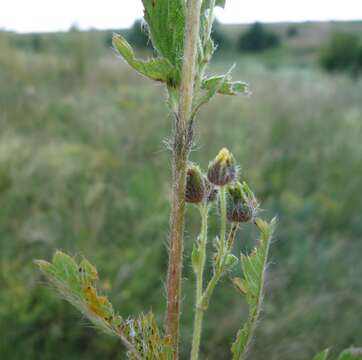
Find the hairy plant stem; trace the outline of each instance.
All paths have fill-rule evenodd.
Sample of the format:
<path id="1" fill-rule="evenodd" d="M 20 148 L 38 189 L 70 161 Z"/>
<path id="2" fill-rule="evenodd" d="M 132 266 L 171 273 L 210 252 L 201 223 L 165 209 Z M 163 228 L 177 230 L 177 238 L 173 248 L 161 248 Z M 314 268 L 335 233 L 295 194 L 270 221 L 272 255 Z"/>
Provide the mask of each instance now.
<path id="1" fill-rule="evenodd" d="M 226 226 L 226 205 L 225 192 L 222 191 L 224 187 L 220 187 L 220 196 L 221 218 L 221 227 L 225 229 L 225 231 L 220 233 L 220 237 L 223 238 L 223 253 L 220 247 L 220 257 L 217 266 L 215 267 L 213 275 L 208 284 L 202 296 L 199 301 L 198 306 L 202 311 L 206 311 L 208 307 L 210 299 L 216 286 L 223 274 L 225 270 L 225 261 L 227 257 L 231 252 L 232 248 L 236 235 L 239 226 L 237 223 L 233 223 L 228 236 L 227 244 L 225 244 L 226 240 L 225 238 Z M 224 214 L 224 220 L 222 219 Z M 222 210 L 224 207 L 224 211 Z"/>
<path id="2" fill-rule="evenodd" d="M 199 355 L 200 342 L 201 338 L 204 310 L 198 306 L 202 296 L 203 292 L 203 280 L 205 264 L 206 255 L 207 235 L 208 221 L 208 217 L 209 205 L 200 205 L 201 223 L 201 230 L 199 240 L 199 260 L 198 267 L 196 270 L 196 297 L 195 308 L 194 327 L 192 347 L 191 354 L 191 360 L 197 360 Z"/>
<path id="3" fill-rule="evenodd" d="M 208 39 L 210 38 L 213 24 L 214 20 L 214 16 L 215 0 L 211 0 L 210 3 L 210 7 L 208 17 L 208 22 L 206 30 L 206 37 L 204 38 Z"/>
<path id="4" fill-rule="evenodd" d="M 224 255 L 225 247 L 226 227 L 226 197 L 225 199 L 226 187 L 221 185 L 220 190 L 220 240 L 219 238 L 220 244 L 220 261 L 222 261 Z"/>
<path id="5" fill-rule="evenodd" d="M 227 245 L 228 250 L 231 252 L 235 239 L 237 231 L 239 227 L 239 224 L 236 222 L 234 222 L 231 227 L 228 238 Z"/>
<path id="6" fill-rule="evenodd" d="M 183 248 L 183 239 L 185 215 L 185 199 L 186 173 L 187 163 L 192 142 L 192 126 L 190 130 L 190 116 L 192 107 L 197 58 L 197 45 L 199 34 L 201 4 L 202 0 L 189 0 L 187 4 L 187 10 L 185 36 L 185 43 L 183 61 L 182 76 L 179 95 L 179 105 L 178 112 L 175 116 L 175 121 L 173 143 L 173 150 L 172 167 L 173 171 L 172 182 L 172 198 L 170 222 L 169 259 L 167 282 L 167 300 L 166 331 L 172 340 L 174 359 L 178 359 L 179 327 L 181 292 L 182 264 Z"/>

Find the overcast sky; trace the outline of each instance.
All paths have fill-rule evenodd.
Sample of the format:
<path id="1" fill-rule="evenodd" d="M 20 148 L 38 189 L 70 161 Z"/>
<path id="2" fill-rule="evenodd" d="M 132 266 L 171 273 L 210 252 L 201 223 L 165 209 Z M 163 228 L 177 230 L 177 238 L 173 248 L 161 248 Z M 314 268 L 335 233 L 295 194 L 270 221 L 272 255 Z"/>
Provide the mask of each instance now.
<path id="1" fill-rule="evenodd" d="M 34 32 L 68 30 L 72 24 L 76 24 L 83 29 L 95 28 L 100 29 L 129 27 L 137 18 L 142 17 L 142 0 L 0 0 L 0 29 L 15 30 L 21 32 Z M 251 0 L 247 1 L 239 0 L 228 0 L 226 9 L 217 11 L 218 19 L 225 23 L 248 23 L 256 21 L 270 22 L 287 21 L 322 20 L 350 20 L 355 19 L 362 20 L 362 0 L 304 0 L 300 1 L 292 0 Z"/>

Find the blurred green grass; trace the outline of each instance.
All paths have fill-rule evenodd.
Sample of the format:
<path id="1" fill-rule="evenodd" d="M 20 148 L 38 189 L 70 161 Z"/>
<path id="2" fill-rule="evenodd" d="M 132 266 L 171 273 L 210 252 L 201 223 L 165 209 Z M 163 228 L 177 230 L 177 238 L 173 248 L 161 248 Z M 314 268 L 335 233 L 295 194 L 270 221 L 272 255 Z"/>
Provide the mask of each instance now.
<path id="1" fill-rule="evenodd" d="M 102 285 L 124 316 L 153 308 L 161 324 L 163 319 L 170 166 L 169 155 L 163 143 L 170 131 L 171 121 L 163 103 L 164 89 L 134 74 L 107 49 L 105 33 L 75 33 L 44 35 L 44 46 L 36 51 L 26 46 L 32 37 L 0 33 L 0 294 L 0 359 L 121 359 L 120 344 L 104 336 L 98 336 L 70 306 L 57 299 L 44 285 L 32 262 L 33 258 L 49 258 L 56 247 L 74 254 L 84 254 L 98 266 L 103 281 Z M 205 167 L 220 148 L 227 145 L 242 165 L 242 176 L 252 184 L 262 202 L 266 218 L 277 214 L 279 218 L 277 237 L 273 245 L 264 311 L 251 355 L 252 359 L 299 360 L 309 359 L 319 350 L 332 346 L 335 353 L 350 345 L 360 345 L 362 341 L 361 311 L 362 187 L 362 81 L 339 75 L 330 76 L 320 72 L 315 64 L 319 44 L 308 50 L 309 34 L 314 34 L 305 24 L 308 31 L 297 40 L 286 42 L 281 49 L 256 56 L 241 56 L 232 52 L 219 54 L 213 65 L 214 71 L 219 72 L 236 62 L 235 77 L 249 82 L 253 93 L 251 98 L 219 98 L 203 109 L 197 122 L 197 152 L 192 152 L 192 159 Z M 202 351 L 211 359 L 227 358 L 229 345 L 246 312 L 245 305 L 235 292 L 229 280 L 224 278 L 208 313 Z M 189 344 L 191 336 L 194 279 L 190 266 L 185 265 L 183 316 L 183 337 Z M 190 207 L 186 237 L 185 264 L 189 259 L 190 249 L 198 228 L 196 212 Z M 237 242 L 237 251 L 252 247 L 254 234 L 246 227 Z M 184 348 L 183 358 L 188 358 L 188 348 Z"/>

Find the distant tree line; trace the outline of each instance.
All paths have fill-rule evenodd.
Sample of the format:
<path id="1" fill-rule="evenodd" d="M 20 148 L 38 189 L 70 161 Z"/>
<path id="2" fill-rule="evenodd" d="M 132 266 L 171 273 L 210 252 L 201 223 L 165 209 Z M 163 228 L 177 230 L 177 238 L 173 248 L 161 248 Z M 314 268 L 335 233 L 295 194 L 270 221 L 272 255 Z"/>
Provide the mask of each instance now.
<path id="1" fill-rule="evenodd" d="M 271 48 L 279 46 L 281 42 L 278 35 L 268 30 L 260 23 L 254 23 L 250 28 L 239 36 L 237 43 L 237 49 L 242 52 L 259 52 Z M 137 20 L 126 34 L 128 40 L 134 45 L 139 48 L 150 48 L 150 43 L 148 38 L 147 29 L 141 21 L 142 20 Z M 220 23 L 216 21 L 213 30 L 213 39 L 215 44 L 220 48 L 224 50 L 229 49 L 232 47 L 231 41 L 227 37 L 222 30 Z"/>
<path id="2" fill-rule="evenodd" d="M 340 71 L 348 72 L 354 75 L 360 75 L 362 72 L 362 42 L 357 35 L 345 32 L 339 32 L 333 34 L 327 44 L 322 48 L 320 56 L 320 64 L 327 72 L 342 72 Z"/>
<path id="3" fill-rule="evenodd" d="M 281 41 L 278 35 L 268 30 L 260 23 L 256 22 L 244 33 L 241 34 L 238 41 L 238 49 L 242 52 L 258 52 L 263 51 L 267 49 L 279 46 Z"/>
<path id="4" fill-rule="evenodd" d="M 362 46 L 360 41 L 356 35 L 347 33 L 335 33 L 328 43 L 322 48 L 320 58 L 320 63 L 323 68 L 330 72 L 349 70 L 354 73 L 360 73 L 362 69 Z M 276 48 L 281 45 L 281 37 L 261 23 L 257 22 L 250 25 L 247 30 L 242 32 L 238 37 L 236 43 L 236 48 L 239 52 L 246 53 L 259 53 L 269 49 Z M 128 40 L 137 47 L 141 49 L 145 49 L 150 48 L 150 41 L 148 37 L 147 29 L 141 20 L 137 20 L 129 30 L 124 33 Z M 233 44 L 222 29 L 220 23 L 216 22 L 213 31 L 213 39 L 218 48 L 222 50 L 229 50 L 233 48 Z M 298 27 L 294 25 L 290 25 L 285 31 L 284 37 L 289 38 L 294 38 L 300 35 Z"/>
<path id="5" fill-rule="evenodd" d="M 237 50 L 244 53 L 260 52 L 270 48 L 278 47 L 281 43 L 280 37 L 275 33 L 266 28 L 263 24 L 257 22 L 251 25 L 246 31 L 242 31 L 238 36 L 236 43 L 230 39 L 222 28 L 221 24 L 216 20 L 213 28 L 212 37 L 216 46 L 222 50 Z M 92 36 L 99 34 L 102 38 L 103 44 L 109 48 L 112 44 L 112 32 L 119 33 L 126 37 L 129 42 L 139 49 L 152 49 L 146 24 L 141 20 L 136 20 L 131 28 L 120 30 L 118 29 L 101 32 L 94 30 Z M 28 49 L 37 52 L 41 52 L 51 47 L 55 48 L 57 43 L 63 50 L 64 47 L 62 43 L 67 39 L 60 34 L 55 35 L 56 45 L 48 34 L 37 34 L 35 33 L 24 36 L 17 36 L 13 38 L 17 47 Z M 293 37 L 298 35 L 298 30 L 294 26 L 286 30 L 286 37 Z M 81 33 L 76 26 L 72 26 L 68 33 L 70 34 Z"/>

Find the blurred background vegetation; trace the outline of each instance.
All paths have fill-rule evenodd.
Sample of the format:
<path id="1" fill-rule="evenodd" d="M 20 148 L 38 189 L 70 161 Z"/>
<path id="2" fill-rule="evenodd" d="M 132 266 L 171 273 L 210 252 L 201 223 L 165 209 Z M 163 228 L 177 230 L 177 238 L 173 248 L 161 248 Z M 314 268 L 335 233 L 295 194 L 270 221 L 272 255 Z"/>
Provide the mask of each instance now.
<path id="1" fill-rule="evenodd" d="M 123 316 L 151 309 L 163 320 L 170 171 L 169 155 L 162 142 L 170 133 L 171 121 L 164 104 L 162 87 L 141 78 L 115 57 L 110 48 L 111 31 L 79 32 L 75 26 L 67 33 L 22 35 L 8 32 L 0 32 L 0 326 L 0 359 L 20 360 L 89 359 L 122 359 L 119 342 L 96 333 L 68 304 L 59 300 L 45 287 L 31 260 L 35 258 L 50 258 L 56 247 L 77 256 L 83 254 L 98 265 L 104 291 L 109 294 Z M 251 98 L 218 98 L 203 110 L 197 122 L 198 144 L 192 158 L 204 167 L 222 146 L 227 144 L 241 164 L 243 177 L 252 184 L 262 202 L 266 218 L 278 214 L 279 225 L 271 256 L 264 311 L 251 355 L 253 359 L 286 360 L 305 360 L 321 349 L 332 347 L 333 353 L 351 345 L 361 345 L 362 279 L 361 255 L 362 251 L 362 80 L 358 76 L 362 67 L 362 22 L 322 23 L 228 26 L 217 24 L 214 34 L 219 50 L 211 67 L 218 73 L 237 62 L 236 77 L 249 82 L 253 93 Z M 208 314 L 202 351 L 208 359 L 226 359 L 231 340 L 246 314 L 245 306 L 226 277 L 217 291 Z M 194 278 L 190 265 L 184 265 L 183 339 L 189 344 L 191 337 Z M 148 56 L 149 50 L 146 31 L 138 21 L 131 29 L 121 32 L 137 47 L 139 55 Z M 190 249 L 198 228 L 196 210 L 189 208 L 185 263 L 189 264 Z M 251 248 L 255 234 L 246 225 L 237 242 L 237 251 Z M 183 359 L 188 358 L 189 348 L 184 347 Z"/>

